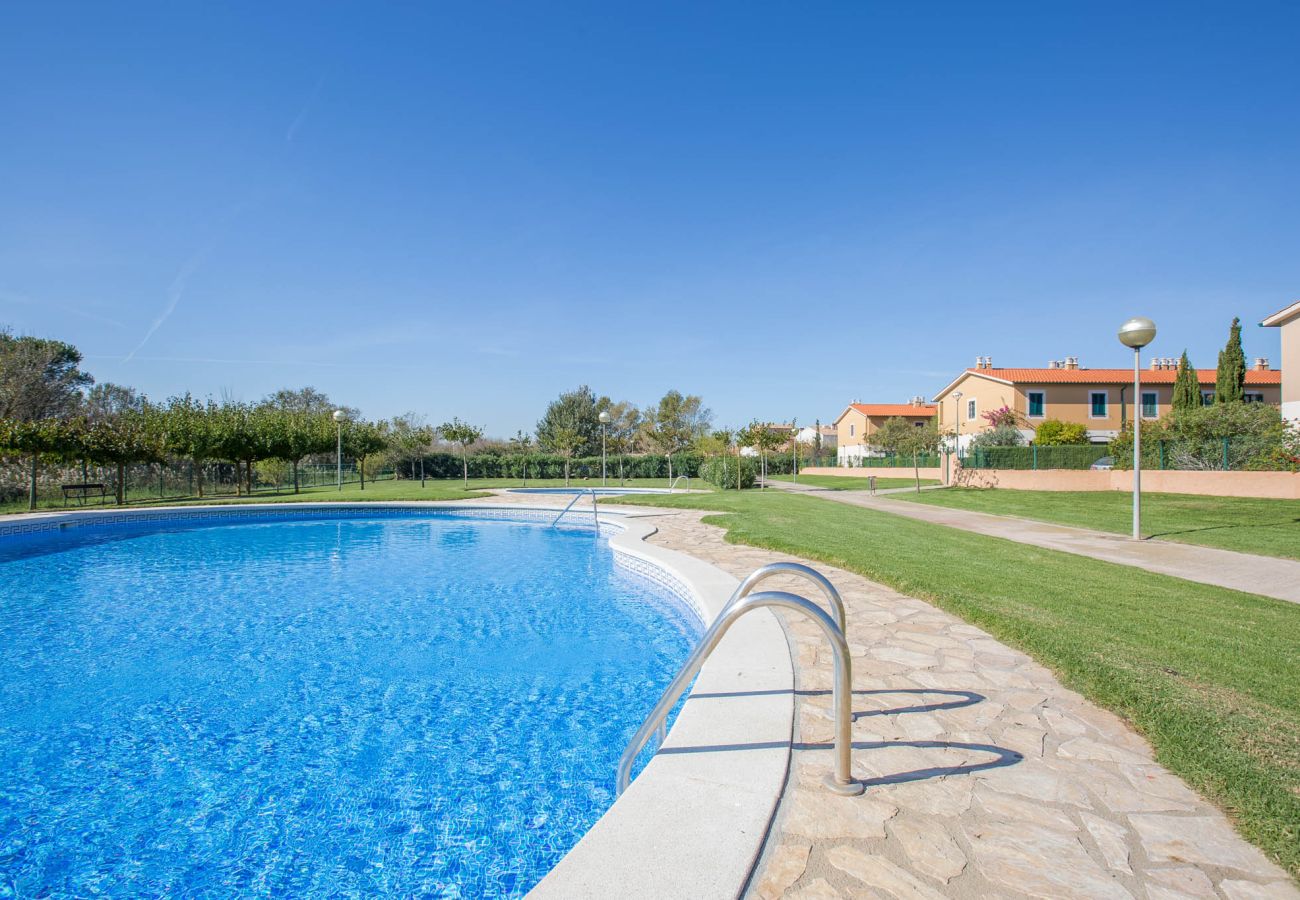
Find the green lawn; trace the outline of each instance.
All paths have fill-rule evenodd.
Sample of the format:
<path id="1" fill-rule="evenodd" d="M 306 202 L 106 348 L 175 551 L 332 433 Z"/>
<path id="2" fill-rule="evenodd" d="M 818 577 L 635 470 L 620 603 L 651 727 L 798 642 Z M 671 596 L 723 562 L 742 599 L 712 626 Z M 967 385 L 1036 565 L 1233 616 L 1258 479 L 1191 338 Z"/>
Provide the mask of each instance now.
<path id="1" fill-rule="evenodd" d="M 460 479 L 428 480 L 423 488 L 418 481 L 389 479 L 381 481 L 368 482 L 363 492 L 356 483 L 345 484 L 341 493 L 333 486 L 304 487 L 299 494 L 288 491 L 259 490 L 250 497 L 235 497 L 232 493 L 210 496 L 200 500 L 194 496 L 159 499 L 156 495 L 131 498 L 128 507 L 203 504 L 354 501 L 360 502 L 425 500 L 448 501 L 471 499 L 484 496 L 487 488 L 521 487 L 519 479 L 471 479 L 467 491 Z M 75 511 L 81 509 L 112 508 L 112 503 L 102 507 L 95 499 L 81 507 L 74 502 L 71 506 L 43 503 L 40 511 Z M 666 479 L 626 479 L 626 487 L 667 487 Z M 528 487 L 559 487 L 564 485 L 563 479 L 529 479 Z M 19 513 L 28 511 L 26 501 L 0 506 L 0 513 Z M 600 487 L 599 479 L 583 481 L 575 478 L 570 481 L 573 487 Z M 711 490 L 710 486 L 701 480 L 691 479 L 691 490 Z M 609 487 L 619 487 L 618 479 L 610 479 Z"/>
<path id="2" fill-rule="evenodd" d="M 611 501 L 718 511 L 707 520 L 728 529 L 727 539 L 822 561 L 854 571 L 954 613 L 1049 666 L 1065 684 L 1126 718 L 1150 740 L 1160 761 L 1233 817 L 1242 833 L 1296 876 L 1300 865 L 1300 606 L 975 534 L 803 495 L 757 491 Z"/>
<path id="3" fill-rule="evenodd" d="M 1144 536 L 1271 556 L 1300 559 L 1300 501 L 1170 494 L 1144 493 L 1142 500 L 1142 524 Z M 951 488 L 914 495 L 892 495 L 896 499 L 967 510 L 1026 518 L 1123 534 L 1131 533 L 1131 494 L 1124 492 L 1058 492 L 994 489 Z"/>
<path id="4" fill-rule="evenodd" d="M 798 483 L 833 490 L 868 490 L 868 477 L 846 476 L 810 475 L 800 474 L 797 479 Z M 877 489 L 915 487 L 916 479 L 912 477 L 891 477 L 877 476 Z M 791 482 L 795 479 L 790 475 L 768 475 L 769 480 Z M 920 479 L 922 485 L 938 484 L 936 479 Z M 886 470 L 896 473 L 906 471 L 901 469 Z"/>

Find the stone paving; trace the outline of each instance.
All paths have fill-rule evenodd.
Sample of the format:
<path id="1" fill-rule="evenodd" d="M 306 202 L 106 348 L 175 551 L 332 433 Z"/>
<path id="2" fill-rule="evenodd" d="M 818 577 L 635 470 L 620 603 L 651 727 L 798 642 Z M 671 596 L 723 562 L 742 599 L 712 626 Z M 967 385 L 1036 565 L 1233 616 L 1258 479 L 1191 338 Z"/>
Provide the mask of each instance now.
<path id="1" fill-rule="evenodd" d="M 788 618 L 798 680 L 797 733 L 789 784 L 748 895 L 759 898 L 1100 898 L 1300 898 L 1287 874 L 1234 832 L 1227 818 L 1154 761 L 1149 746 L 1119 719 L 1059 684 L 1050 671 L 947 613 L 846 571 L 811 562 L 835 583 L 847 604 L 854 687 L 854 768 L 869 787 L 863 797 L 838 797 L 820 786 L 831 765 L 830 651 L 811 623 Z M 702 512 L 656 510 L 652 521 L 661 529 L 650 541 L 705 560 L 740 578 L 764 564 L 789 557 L 723 542 L 723 530 L 701 523 Z M 807 583 L 773 580 L 763 586 L 804 592 Z"/>

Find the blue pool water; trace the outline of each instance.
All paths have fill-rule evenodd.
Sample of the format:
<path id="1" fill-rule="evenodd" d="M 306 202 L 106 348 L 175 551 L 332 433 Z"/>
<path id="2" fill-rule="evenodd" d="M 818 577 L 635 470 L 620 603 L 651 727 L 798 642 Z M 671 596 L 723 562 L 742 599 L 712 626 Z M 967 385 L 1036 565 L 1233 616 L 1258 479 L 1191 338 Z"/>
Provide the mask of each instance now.
<path id="1" fill-rule="evenodd" d="M 667 489 L 659 488 L 636 488 L 602 487 L 591 488 L 561 487 L 525 488 L 509 488 L 508 493 L 539 494 L 560 494 L 573 495 L 586 492 L 593 492 L 599 495 L 615 495 L 668 493 Z"/>
<path id="2" fill-rule="evenodd" d="M 607 543 L 587 530 L 555 530 L 528 524 L 413 513 L 408 516 L 250 522 L 203 527 L 154 524 L 81 529 L 45 537 L 0 540 L 0 848 L 0 896 L 517 896 L 528 891 L 612 803 L 616 762 L 627 740 L 687 654 L 700 625 L 667 591 L 614 566 Z"/>

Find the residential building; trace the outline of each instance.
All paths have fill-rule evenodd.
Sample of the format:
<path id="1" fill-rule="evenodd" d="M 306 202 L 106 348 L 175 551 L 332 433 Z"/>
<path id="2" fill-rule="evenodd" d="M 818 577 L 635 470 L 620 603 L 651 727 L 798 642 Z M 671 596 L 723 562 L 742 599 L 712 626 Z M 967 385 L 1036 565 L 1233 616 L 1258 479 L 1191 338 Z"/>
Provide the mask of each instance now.
<path id="1" fill-rule="evenodd" d="M 825 452 L 837 448 L 838 432 L 834 426 L 803 426 L 796 435 L 796 439 L 802 445 L 817 446 L 819 433 L 821 440 L 821 446 Z"/>
<path id="2" fill-rule="evenodd" d="M 839 465 L 848 465 L 859 461 L 865 456 L 880 456 L 884 453 L 871 445 L 871 437 L 890 418 L 902 418 L 915 426 L 923 426 L 934 418 L 937 411 L 935 407 L 926 403 L 922 397 L 914 397 L 910 402 L 898 404 L 864 404 L 856 401 L 848 405 L 834 423 L 837 439 L 837 461 Z"/>
<path id="3" fill-rule="evenodd" d="M 1049 419 L 1085 425 L 1092 443 L 1106 443 L 1115 437 L 1130 415 L 1133 404 L 1133 372 L 1131 368 L 1092 369 L 1081 366 L 1076 356 L 1052 362 L 1045 368 L 994 368 L 991 357 L 979 357 L 976 366 L 966 370 L 933 397 L 938 407 L 940 428 L 958 432 L 963 447 L 973 435 L 991 428 L 985 414 L 1006 407 L 1016 412 L 1026 438 L 1031 439 L 1037 423 Z M 1179 361 L 1171 358 L 1153 358 L 1141 373 L 1141 414 L 1144 419 L 1158 419 L 1169 410 Z M 1283 372 L 1271 368 L 1268 360 L 1259 358 L 1245 376 L 1246 400 L 1279 404 Z M 1216 378 L 1215 369 L 1198 369 L 1203 403 L 1213 403 Z"/>
<path id="4" fill-rule="evenodd" d="M 1266 327 L 1278 327 L 1281 332 L 1281 370 L 1283 374 L 1281 385 L 1281 409 L 1284 417 L 1300 422 L 1300 300 L 1266 318 L 1260 324 Z"/>

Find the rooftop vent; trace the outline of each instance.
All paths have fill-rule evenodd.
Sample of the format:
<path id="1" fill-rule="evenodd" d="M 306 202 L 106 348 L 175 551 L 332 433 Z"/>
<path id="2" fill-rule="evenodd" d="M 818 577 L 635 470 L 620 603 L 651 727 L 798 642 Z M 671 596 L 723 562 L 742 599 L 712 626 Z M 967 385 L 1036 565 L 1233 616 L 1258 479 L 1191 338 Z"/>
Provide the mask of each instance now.
<path id="1" fill-rule="evenodd" d="M 1254 371 L 1269 371 L 1270 367 L 1270 363 L 1269 359 L 1261 357 L 1257 357 L 1254 362 Z"/>
<path id="2" fill-rule="evenodd" d="M 1079 363 L 1079 358 L 1075 356 L 1071 356 L 1066 358 L 1064 362 L 1064 368 L 1070 370 L 1076 370 L 1080 368 Z"/>

